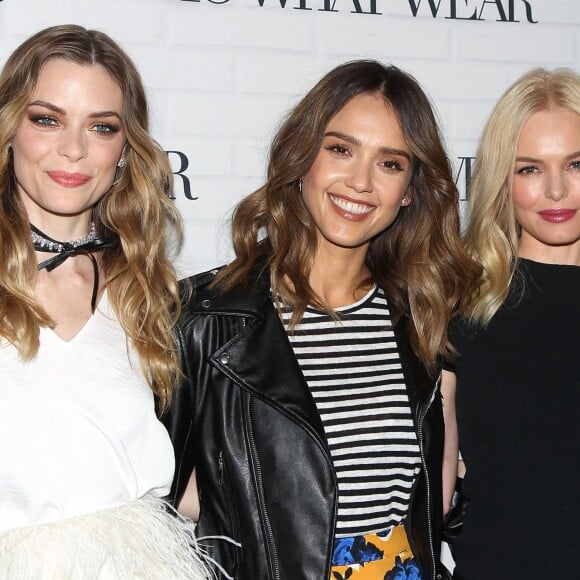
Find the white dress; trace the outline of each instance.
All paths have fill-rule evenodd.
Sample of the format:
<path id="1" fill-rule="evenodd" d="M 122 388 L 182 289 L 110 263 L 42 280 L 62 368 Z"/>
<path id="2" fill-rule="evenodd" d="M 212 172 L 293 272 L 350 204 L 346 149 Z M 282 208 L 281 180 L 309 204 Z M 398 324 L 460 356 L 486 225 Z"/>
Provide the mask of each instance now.
<path id="1" fill-rule="evenodd" d="M 0 426 L 0 578 L 40 579 L 203 578 L 196 554 L 188 545 L 188 536 L 181 531 L 180 521 L 167 512 L 162 498 L 169 493 L 174 471 L 174 456 L 168 433 L 155 415 L 153 395 L 142 374 L 139 362 L 109 304 L 105 292 L 95 313 L 74 338 L 67 342 L 50 329 L 41 328 L 39 352 L 33 360 L 23 363 L 14 347 L 5 343 L 0 345 L 0 398 L 2 413 Z"/>

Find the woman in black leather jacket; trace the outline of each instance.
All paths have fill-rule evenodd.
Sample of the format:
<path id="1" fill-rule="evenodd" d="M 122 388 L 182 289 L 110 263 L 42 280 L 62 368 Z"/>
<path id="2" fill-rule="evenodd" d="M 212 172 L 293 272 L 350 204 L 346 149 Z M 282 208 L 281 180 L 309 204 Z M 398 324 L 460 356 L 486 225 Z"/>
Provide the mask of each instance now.
<path id="1" fill-rule="evenodd" d="M 183 358 L 184 382 L 166 422 L 176 446 L 177 468 L 173 497 L 181 510 L 198 520 L 198 533 L 225 577 L 244 579 L 292 579 L 437 578 L 441 505 L 441 471 L 443 428 L 436 359 L 447 352 L 446 325 L 472 268 L 459 245 L 456 189 L 429 102 L 414 79 L 398 69 L 370 61 L 357 61 L 337 67 L 323 78 L 292 111 L 274 139 L 266 184 L 239 204 L 233 217 L 233 240 L 237 258 L 227 267 L 193 277 L 188 289 L 179 332 Z"/>

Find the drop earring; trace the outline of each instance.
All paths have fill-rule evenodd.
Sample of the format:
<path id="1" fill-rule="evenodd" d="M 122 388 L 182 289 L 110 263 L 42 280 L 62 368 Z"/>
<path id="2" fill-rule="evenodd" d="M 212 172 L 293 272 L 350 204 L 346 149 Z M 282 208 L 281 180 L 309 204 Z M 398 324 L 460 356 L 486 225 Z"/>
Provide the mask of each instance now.
<path id="1" fill-rule="evenodd" d="M 300 192 L 301 193 L 302 193 L 303 187 L 303 182 L 301 177 L 298 182 L 298 188 Z"/>

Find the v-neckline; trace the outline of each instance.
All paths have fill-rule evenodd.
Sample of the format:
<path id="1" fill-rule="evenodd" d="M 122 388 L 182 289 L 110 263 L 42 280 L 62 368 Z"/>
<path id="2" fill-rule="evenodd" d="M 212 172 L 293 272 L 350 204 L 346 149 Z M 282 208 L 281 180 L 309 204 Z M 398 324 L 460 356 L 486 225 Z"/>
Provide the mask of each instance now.
<path id="1" fill-rule="evenodd" d="M 54 329 L 47 327 L 43 328 L 48 336 L 54 337 L 57 342 L 63 345 L 70 346 L 77 343 L 92 325 L 94 320 L 97 315 L 102 315 L 101 310 L 108 305 L 108 300 L 106 288 L 105 288 L 96 306 L 95 310 L 73 336 L 67 340 L 57 333 Z"/>

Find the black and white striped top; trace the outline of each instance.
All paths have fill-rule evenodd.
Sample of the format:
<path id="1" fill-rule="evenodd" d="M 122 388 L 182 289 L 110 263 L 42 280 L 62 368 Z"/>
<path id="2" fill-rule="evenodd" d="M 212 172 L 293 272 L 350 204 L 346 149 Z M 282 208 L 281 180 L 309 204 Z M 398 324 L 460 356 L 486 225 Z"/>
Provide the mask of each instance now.
<path id="1" fill-rule="evenodd" d="M 411 490 L 420 467 L 420 455 L 387 302 L 383 291 L 375 288 L 356 304 L 336 310 L 340 317 L 339 323 L 320 311 L 308 308 L 299 324 L 289 335 L 290 342 L 320 413 L 338 479 L 339 500 L 336 537 L 346 537 L 387 530 L 404 520 L 408 510 Z M 283 312 L 282 319 L 287 328 L 291 312 Z"/>

